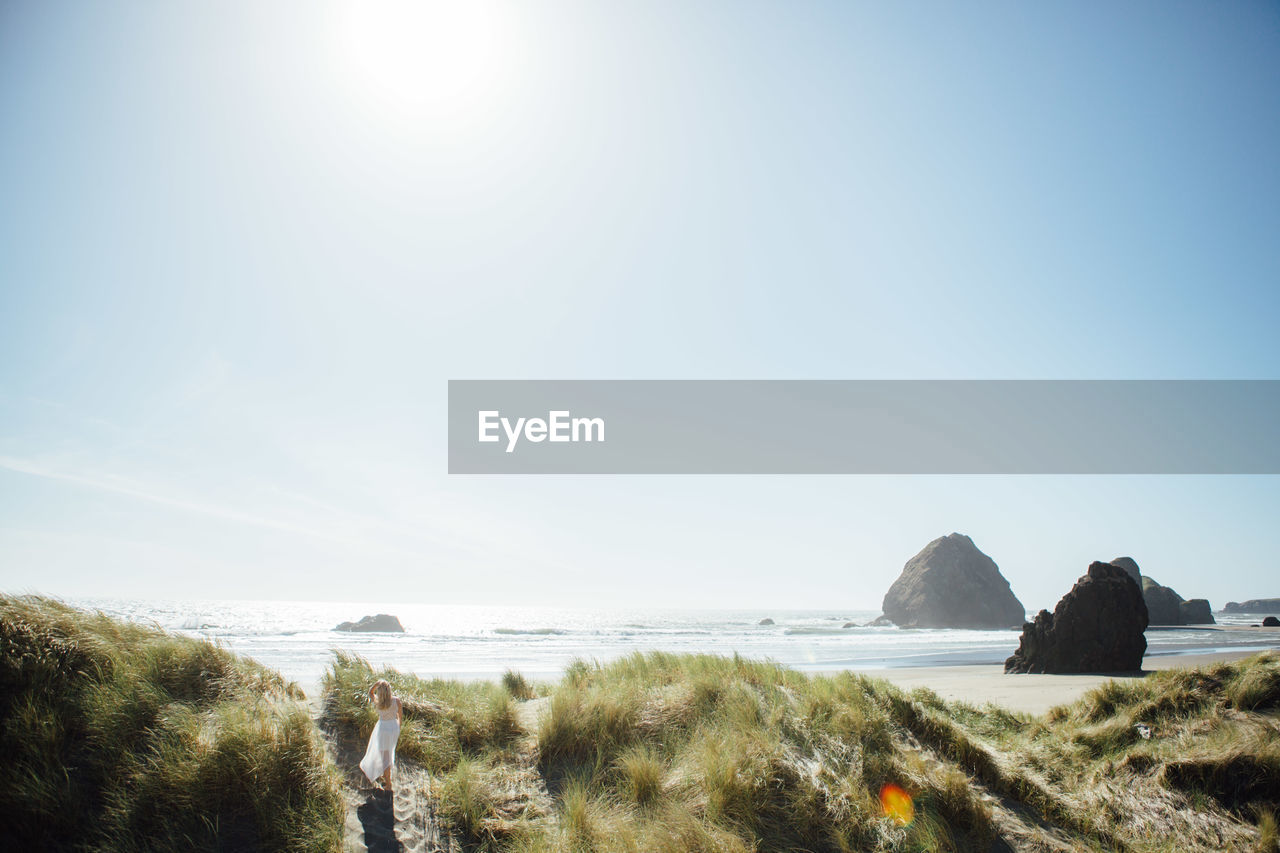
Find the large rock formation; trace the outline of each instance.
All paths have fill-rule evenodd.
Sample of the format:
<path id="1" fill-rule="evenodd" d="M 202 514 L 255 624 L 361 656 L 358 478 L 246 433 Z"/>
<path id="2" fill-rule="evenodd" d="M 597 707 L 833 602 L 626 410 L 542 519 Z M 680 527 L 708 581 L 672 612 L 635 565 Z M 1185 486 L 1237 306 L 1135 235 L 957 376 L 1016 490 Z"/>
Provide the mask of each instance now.
<path id="1" fill-rule="evenodd" d="M 1148 623 L 1146 605 L 1139 587 L 1125 569 L 1108 563 L 1095 562 L 1058 603 L 1053 614 L 1041 609 L 1033 622 L 1024 625 L 1018 649 L 1005 663 L 1005 672 L 1012 673 L 1130 672 L 1140 669 L 1146 646 L 1144 632 Z"/>
<path id="2" fill-rule="evenodd" d="M 884 616 L 900 627 L 994 629 L 1015 627 L 1025 621 L 1025 608 L 1015 596 L 993 560 L 979 550 L 968 536 L 954 533 L 934 540 L 904 565 L 903 571 L 887 592 L 883 601 Z"/>
<path id="3" fill-rule="evenodd" d="M 1266 599 L 1255 599 L 1242 602 L 1228 602 L 1223 609 L 1226 613 L 1262 613 L 1280 610 L 1280 598 L 1268 598 Z"/>
<path id="4" fill-rule="evenodd" d="M 403 633 L 404 629 L 396 616 L 388 614 L 378 614 L 374 616 L 365 616 L 357 622 L 346 621 L 339 624 L 332 630 L 347 632 L 398 632 Z"/>
<path id="5" fill-rule="evenodd" d="M 1274 616 L 1270 615 L 1262 620 L 1261 627 L 1280 627 L 1280 619 Z"/>
<path id="6" fill-rule="evenodd" d="M 1215 624 L 1210 603 L 1205 599 L 1193 599 L 1182 602 L 1180 606 L 1183 625 Z"/>
<path id="7" fill-rule="evenodd" d="M 1167 626 L 1194 624 L 1214 624 L 1211 607 L 1205 598 L 1186 601 L 1172 588 L 1161 585 L 1152 578 L 1141 574 L 1138 564 L 1130 557 L 1117 557 L 1110 564 L 1121 568 L 1141 586 L 1148 611 L 1150 625 Z"/>
<path id="8" fill-rule="evenodd" d="M 1151 577 L 1142 577 L 1142 591 L 1147 607 L 1150 625 L 1174 626 L 1183 624 L 1181 605 L 1185 602 L 1172 588 L 1161 585 Z"/>

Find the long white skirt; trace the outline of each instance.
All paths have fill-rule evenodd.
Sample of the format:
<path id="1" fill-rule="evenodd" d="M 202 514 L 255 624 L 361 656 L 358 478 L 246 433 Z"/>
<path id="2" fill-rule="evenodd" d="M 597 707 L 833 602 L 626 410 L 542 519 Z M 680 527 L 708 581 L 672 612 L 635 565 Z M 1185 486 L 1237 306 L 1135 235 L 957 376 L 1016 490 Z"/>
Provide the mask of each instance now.
<path id="1" fill-rule="evenodd" d="M 375 781 L 390 767 L 394 766 L 396 745 L 400 731 L 400 724 L 394 720 L 379 720 L 371 733 L 366 753 L 359 766 L 371 782 Z"/>

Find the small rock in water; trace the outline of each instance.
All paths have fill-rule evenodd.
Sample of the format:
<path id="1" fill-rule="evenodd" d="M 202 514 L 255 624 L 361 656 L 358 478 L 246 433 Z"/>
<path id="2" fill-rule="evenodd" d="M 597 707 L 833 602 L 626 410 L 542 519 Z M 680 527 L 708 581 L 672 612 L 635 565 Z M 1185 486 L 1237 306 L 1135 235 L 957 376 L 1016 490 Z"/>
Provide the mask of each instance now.
<path id="1" fill-rule="evenodd" d="M 1274 616 L 1268 616 L 1263 619 L 1261 625 L 1264 627 L 1280 627 L 1280 619 Z"/>
<path id="2" fill-rule="evenodd" d="M 759 621 L 758 625 L 765 626 L 774 625 L 775 623 L 773 619 L 767 617 Z"/>
<path id="3" fill-rule="evenodd" d="M 357 622 L 346 621 L 339 624 L 332 630 L 346 632 L 394 632 L 403 633 L 404 629 L 397 617 L 389 614 L 379 614 L 372 616 L 365 616 Z"/>

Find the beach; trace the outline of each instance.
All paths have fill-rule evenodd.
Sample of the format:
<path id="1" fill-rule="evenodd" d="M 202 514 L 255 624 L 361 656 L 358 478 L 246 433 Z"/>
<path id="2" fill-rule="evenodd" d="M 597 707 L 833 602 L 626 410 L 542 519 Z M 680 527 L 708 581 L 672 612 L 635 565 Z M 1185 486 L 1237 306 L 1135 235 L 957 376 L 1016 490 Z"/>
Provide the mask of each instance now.
<path id="1" fill-rule="evenodd" d="M 1241 660 L 1255 653 L 1251 651 L 1222 651 L 1196 654 L 1149 655 L 1143 659 L 1143 673 L 1093 674 L 1066 675 L 1060 674 L 1005 674 L 1002 665 L 967 665 L 858 670 L 861 674 L 884 679 L 906 691 L 925 686 L 947 700 L 977 705 L 996 704 L 1006 709 L 1039 715 L 1056 706 L 1070 704 L 1105 682 L 1115 680 L 1123 682 L 1141 679 L 1151 672 L 1177 668 L 1191 668 L 1215 663 Z M 1273 648 L 1280 648 L 1280 631 L 1276 631 Z"/>

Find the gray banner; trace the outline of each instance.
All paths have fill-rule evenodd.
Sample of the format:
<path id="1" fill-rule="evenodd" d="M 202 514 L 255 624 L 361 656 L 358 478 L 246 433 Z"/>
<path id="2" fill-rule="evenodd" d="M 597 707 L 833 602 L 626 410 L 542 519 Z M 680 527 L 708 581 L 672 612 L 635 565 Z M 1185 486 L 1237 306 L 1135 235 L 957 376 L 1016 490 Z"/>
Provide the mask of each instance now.
<path id="1" fill-rule="evenodd" d="M 1280 380 L 1186 381 L 553 381 L 453 380 L 449 382 L 449 473 L 456 474 L 1279 474 Z"/>

